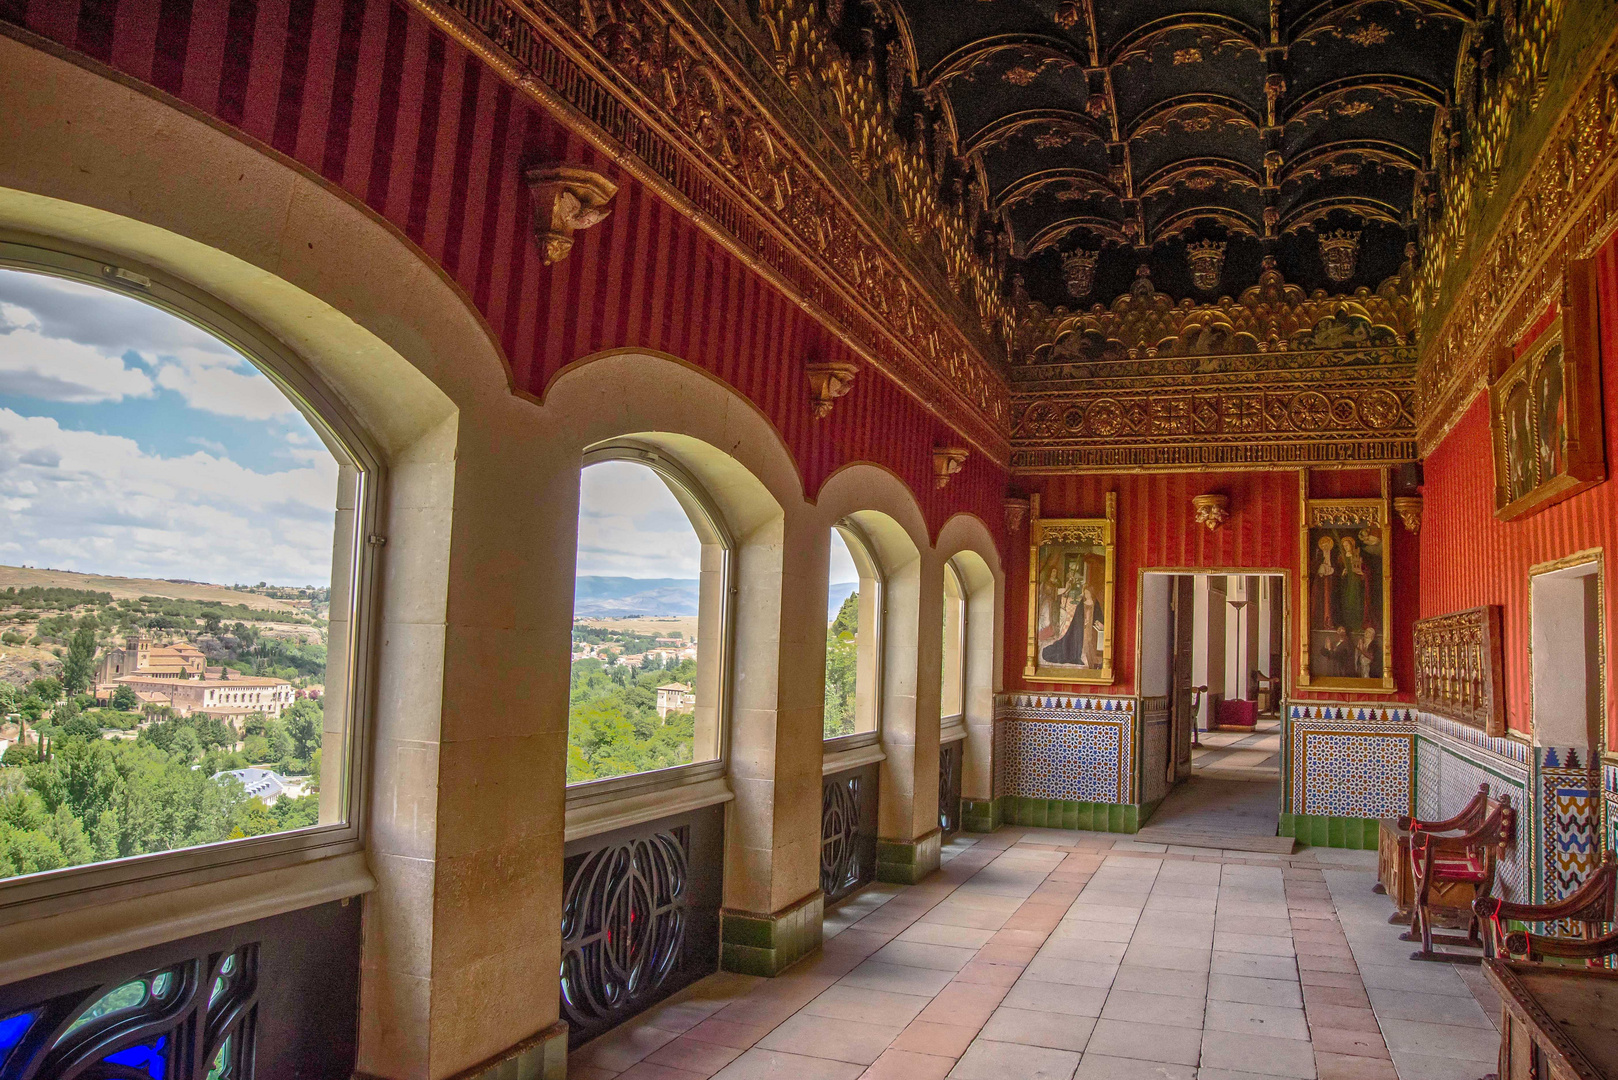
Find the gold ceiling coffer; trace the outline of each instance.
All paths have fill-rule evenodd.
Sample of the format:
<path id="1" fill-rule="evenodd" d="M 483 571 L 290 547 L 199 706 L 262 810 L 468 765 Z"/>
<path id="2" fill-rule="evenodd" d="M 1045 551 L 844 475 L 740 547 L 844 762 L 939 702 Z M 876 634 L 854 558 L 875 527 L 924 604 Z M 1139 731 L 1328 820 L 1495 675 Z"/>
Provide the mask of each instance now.
<path id="1" fill-rule="evenodd" d="M 933 469 L 936 489 L 942 489 L 948 484 L 950 477 L 960 472 L 968 456 L 968 450 L 963 447 L 944 447 L 934 446 L 933 451 Z"/>
<path id="2" fill-rule="evenodd" d="M 805 365 L 809 383 L 812 413 L 815 419 L 822 419 L 830 415 L 835 400 L 848 394 L 860 369 L 857 365 L 849 362 L 832 361 Z"/>
<path id="3" fill-rule="evenodd" d="M 597 225 L 610 214 L 609 204 L 617 192 L 617 185 L 595 172 L 570 166 L 545 165 L 529 169 L 526 175 L 534 201 L 533 225 L 535 236 L 541 248 L 543 261 L 548 265 L 557 263 L 568 255 L 573 245 L 575 231 Z"/>
<path id="4" fill-rule="evenodd" d="M 1399 517 L 1406 530 L 1413 534 L 1419 534 L 1422 520 L 1423 500 L 1421 496 L 1410 496 L 1408 497 L 1395 497 L 1392 501 L 1394 510 Z"/>
<path id="5" fill-rule="evenodd" d="M 1228 496 L 1220 493 L 1209 493 L 1195 496 L 1191 499 L 1195 514 L 1196 522 L 1203 525 L 1211 532 L 1220 528 L 1229 518 L 1228 506 L 1229 502 Z"/>
<path id="6" fill-rule="evenodd" d="M 1021 531 L 1029 506 L 1029 500 L 1021 498 L 1006 498 L 1003 503 L 1006 529 L 1008 533 L 1015 535 Z"/>

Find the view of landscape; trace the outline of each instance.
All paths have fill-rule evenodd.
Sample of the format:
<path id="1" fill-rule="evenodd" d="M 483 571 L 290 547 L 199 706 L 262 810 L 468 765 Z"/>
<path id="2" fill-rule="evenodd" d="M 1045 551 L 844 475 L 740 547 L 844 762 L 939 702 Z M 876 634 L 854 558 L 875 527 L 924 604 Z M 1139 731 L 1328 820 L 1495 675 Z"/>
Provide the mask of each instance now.
<path id="1" fill-rule="evenodd" d="M 7 525 L 0 538 L 0 878 L 304 827 L 318 822 L 337 461 L 299 411 L 250 361 L 207 333 L 159 309 L 98 287 L 0 269 L 0 503 Z"/>
<path id="2" fill-rule="evenodd" d="M 824 739 L 855 733 L 856 728 L 857 654 L 859 627 L 859 578 L 857 569 L 843 535 L 836 529 L 832 529 L 830 546 L 831 554 L 828 593 L 828 620 L 823 721 Z"/>

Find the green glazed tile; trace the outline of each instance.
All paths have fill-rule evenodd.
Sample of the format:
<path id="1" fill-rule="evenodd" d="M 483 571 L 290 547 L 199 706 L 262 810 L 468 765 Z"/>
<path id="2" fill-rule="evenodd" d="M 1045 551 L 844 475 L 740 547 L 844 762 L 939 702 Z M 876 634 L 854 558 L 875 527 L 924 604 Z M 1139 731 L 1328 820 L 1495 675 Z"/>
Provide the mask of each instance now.
<path id="1" fill-rule="evenodd" d="M 1343 848 L 1347 846 L 1346 833 L 1346 822 L 1341 817 L 1329 816 L 1327 820 L 1328 826 L 1328 845 L 1335 848 Z"/>
<path id="2" fill-rule="evenodd" d="M 724 970 L 736 973 L 767 977 L 772 977 L 779 972 L 776 950 L 751 948 L 726 943 L 722 946 L 721 965 Z"/>
<path id="3" fill-rule="evenodd" d="M 771 920 L 735 915 L 724 914 L 721 918 L 722 940 L 726 943 L 755 948 L 769 948 L 775 945 L 774 925 Z"/>

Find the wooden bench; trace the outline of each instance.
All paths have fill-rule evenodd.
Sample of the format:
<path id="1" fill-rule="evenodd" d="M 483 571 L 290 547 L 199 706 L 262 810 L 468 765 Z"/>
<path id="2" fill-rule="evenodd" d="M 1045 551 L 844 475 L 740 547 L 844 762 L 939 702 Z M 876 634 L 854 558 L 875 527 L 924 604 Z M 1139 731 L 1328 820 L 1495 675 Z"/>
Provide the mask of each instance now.
<path id="1" fill-rule="evenodd" d="M 1406 815 L 1395 818 L 1385 818 L 1380 821 L 1378 859 L 1378 882 L 1373 891 L 1388 894 L 1396 906 L 1389 923 L 1408 924 L 1415 895 L 1410 869 L 1410 835 L 1417 832 L 1442 833 L 1463 833 L 1476 828 L 1487 816 L 1489 809 L 1489 787 L 1483 783 L 1477 793 L 1461 812 L 1447 820 L 1425 821 Z"/>
<path id="2" fill-rule="evenodd" d="M 1508 795 L 1502 795 L 1478 827 L 1459 836 L 1415 831 L 1411 836 L 1411 866 L 1414 889 L 1412 929 L 1400 938 L 1421 943 L 1421 949 L 1411 954 L 1411 959 L 1477 963 L 1482 956 L 1437 952 L 1433 947 L 1435 941 L 1444 944 L 1481 947 L 1480 920 L 1473 908 L 1473 901 L 1492 892 L 1500 857 L 1515 840 L 1516 813 Z M 1432 928 L 1438 915 L 1460 911 L 1466 930 L 1465 936 L 1435 935 Z"/>
<path id="3" fill-rule="evenodd" d="M 1618 895 L 1618 863 L 1609 851 L 1586 881 L 1571 895 L 1559 901 L 1541 905 L 1512 902 L 1488 895 L 1474 901 L 1473 909 L 1485 930 L 1485 950 L 1488 955 L 1536 960 L 1549 955 L 1566 957 L 1583 956 L 1593 964 L 1618 949 L 1618 945 L 1601 952 L 1603 941 L 1618 941 L 1606 928 L 1614 922 L 1615 899 Z M 1522 932 L 1508 933 L 1505 928 L 1508 919 L 1530 924 L 1578 923 L 1578 938 L 1567 938 Z M 1598 947 L 1593 957 L 1587 950 L 1592 946 Z"/>
<path id="4" fill-rule="evenodd" d="M 1497 1075 L 1500 1080 L 1615 1080 L 1618 1076 L 1618 1011 L 1610 1005 L 1618 996 L 1618 972 L 1559 967 L 1490 959 L 1485 964 L 1485 976 L 1502 999 L 1501 1039 Z"/>

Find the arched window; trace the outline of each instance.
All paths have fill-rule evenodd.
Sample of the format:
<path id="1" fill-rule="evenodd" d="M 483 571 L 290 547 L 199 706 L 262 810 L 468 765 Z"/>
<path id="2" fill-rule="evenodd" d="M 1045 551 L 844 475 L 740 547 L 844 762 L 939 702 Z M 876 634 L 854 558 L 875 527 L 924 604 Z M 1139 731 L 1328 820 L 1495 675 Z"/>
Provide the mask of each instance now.
<path id="1" fill-rule="evenodd" d="M 827 655 L 825 673 L 824 738 L 829 740 L 874 733 L 879 727 L 883 614 L 884 610 L 883 577 L 869 541 L 860 525 L 846 518 L 831 529 L 828 598 Z"/>
<path id="2" fill-rule="evenodd" d="M 940 716 L 944 723 L 959 722 L 964 711 L 966 668 L 966 643 L 967 591 L 960 573 L 953 560 L 945 563 L 943 575 L 943 611 Z"/>
<path id="3" fill-rule="evenodd" d="M 581 479 L 571 673 L 567 782 L 601 792 L 617 792 L 627 785 L 607 781 L 722 761 L 728 593 L 732 544 L 718 512 L 694 479 L 665 453 L 627 441 L 595 448 L 587 455 Z"/>
<path id="4" fill-rule="evenodd" d="M 360 760 L 355 718 L 364 714 L 368 584 L 379 466 L 353 422 L 298 359 L 246 320 L 160 275 L 19 244 L 0 244 L 0 501 L 7 523 L 0 537 L 0 874 L 18 900 L 193 869 L 229 859 L 358 842 L 353 762 Z M 175 854 L 210 844 L 209 854 Z"/>

